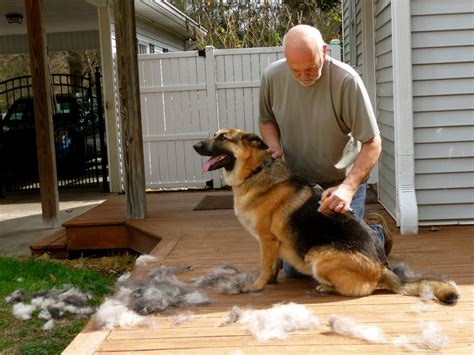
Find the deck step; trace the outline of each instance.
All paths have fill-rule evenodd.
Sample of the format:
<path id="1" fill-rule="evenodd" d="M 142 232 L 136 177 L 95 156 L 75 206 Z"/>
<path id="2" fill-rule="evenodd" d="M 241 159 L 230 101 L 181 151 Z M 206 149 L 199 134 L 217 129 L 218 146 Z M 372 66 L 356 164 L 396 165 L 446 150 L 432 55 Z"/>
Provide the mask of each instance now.
<path id="1" fill-rule="evenodd" d="M 40 255 L 46 253 L 55 258 L 64 258 L 68 256 L 67 247 L 66 228 L 62 227 L 57 230 L 33 244 L 30 246 L 31 254 L 35 256 Z"/>
<path id="2" fill-rule="evenodd" d="M 155 230 L 150 230 L 149 228 L 143 220 L 126 220 L 125 224 L 127 231 L 130 248 L 142 254 L 147 254 L 151 252 L 156 246 L 160 242 L 161 238 L 157 235 Z"/>

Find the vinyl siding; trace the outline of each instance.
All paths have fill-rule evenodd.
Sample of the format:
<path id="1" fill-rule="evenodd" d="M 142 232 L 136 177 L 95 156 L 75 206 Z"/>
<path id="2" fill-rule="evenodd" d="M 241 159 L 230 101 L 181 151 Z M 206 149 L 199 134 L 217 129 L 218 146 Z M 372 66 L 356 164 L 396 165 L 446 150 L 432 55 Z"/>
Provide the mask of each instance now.
<path id="1" fill-rule="evenodd" d="M 154 28 L 149 25 L 144 21 L 137 19 L 137 26 L 136 31 L 137 35 L 137 39 L 139 43 L 147 45 L 152 44 L 161 52 L 162 52 L 164 48 L 171 52 L 177 51 L 181 51 L 185 50 L 185 45 L 184 40 L 181 36 L 175 35 L 164 29 L 158 30 L 156 27 Z M 112 24 L 112 48 L 114 53 L 116 51 L 115 36 L 115 31 L 114 24 Z"/>
<path id="2" fill-rule="evenodd" d="M 348 0 L 343 3 L 343 24 L 344 29 L 343 48 L 343 58 L 344 62 L 352 66 L 362 78 L 363 75 L 362 70 L 362 35 L 361 12 L 361 0 Z M 355 48 L 355 51 L 352 49 Z"/>
<path id="3" fill-rule="evenodd" d="M 413 77 L 413 93 L 415 156 L 415 182 L 420 224 L 455 223 L 468 223 L 474 221 L 474 3 L 470 0 L 459 0 L 448 2 L 441 0 L 412 0 L 411 7 Z"/>
<path id="4" fill-rule="evenodd" d="M 50 33 L 47 34 L 47 45 L 49 51 L 72 50 L 91 49 L 100 49 L 99 31 L 95 30 L 89 31 L 72 32 Z M 28 39 L 26 35 L 11 35 L 9 36 L 3 36 L 0 41 L 0 54 L 11 54 L 24 53 L 28 52 L 28 45 L 27 41 Z"/>
<path id="5" fill-rule="evenodd" d="M 379 160 L 379 198 L 381 202 L 393 216 L 397 216 L 395 165 L 394 111 L 393 96 L 393 78 L 391 20 L 391 2 L 386 0 L 377 0 L 374 5 L 375 50 L 376 62 L 376 89 L 377 101 L 376 113 L 381 134 L 382 140 L 382 154 Z"/>

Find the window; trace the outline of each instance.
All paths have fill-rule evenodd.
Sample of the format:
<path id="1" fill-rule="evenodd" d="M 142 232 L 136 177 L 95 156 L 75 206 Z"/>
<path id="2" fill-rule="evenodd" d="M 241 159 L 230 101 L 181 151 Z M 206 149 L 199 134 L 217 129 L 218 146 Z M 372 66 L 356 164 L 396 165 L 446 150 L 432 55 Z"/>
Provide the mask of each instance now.
<path id="1" fill-rule="evenodd" d="M 148 47 L 147 45 L 142 43 L 138 43 L 138 54 L 147 54 L 148 52 Z"/>

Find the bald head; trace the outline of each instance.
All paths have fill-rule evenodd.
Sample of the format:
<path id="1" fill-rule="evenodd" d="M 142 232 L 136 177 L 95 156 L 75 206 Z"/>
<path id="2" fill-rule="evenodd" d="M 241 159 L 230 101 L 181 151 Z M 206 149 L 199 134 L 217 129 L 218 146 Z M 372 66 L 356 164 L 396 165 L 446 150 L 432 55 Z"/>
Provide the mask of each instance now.
<path id="1" fill-rule="evenodd" d="M 297 25 L 289 30 L 285 36 L 283 42 L 283 48 L 286 59 L 293 76 L 302 86 L 311 86 L 318 80 L 321 75 L 326 53 L 326 45 L 323 40 L 320 31 L 313 27 L 306 25 Z"/>
<path id="2" fill-rule="evenodd" d="M 322 50 L 324 45 L 324 42 L 321 35 L 320 31 L 314 27 L 307 25 L 296 25 L 289 30 L 284 37 L 283 42 L 283 48 L 286 55 L 286 51 L 311 49 Z"/>

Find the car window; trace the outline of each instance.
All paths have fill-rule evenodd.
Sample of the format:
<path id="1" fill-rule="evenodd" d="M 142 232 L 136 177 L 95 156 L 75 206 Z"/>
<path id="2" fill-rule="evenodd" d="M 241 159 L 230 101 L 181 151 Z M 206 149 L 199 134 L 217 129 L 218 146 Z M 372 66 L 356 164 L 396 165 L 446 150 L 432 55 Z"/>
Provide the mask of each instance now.
<path id="1" fill-rule="evenodd" d="M 7 116 L 5 117 L 5 121 L 15 125 L 29 124 L 33 123 L 34 117 L 33 118 L 32 108 L 28 101 L 17 101 L 10 109 Z"/>
<path id="2" fill-rule="evenodd" d="M 82 115 L 81 109 L 80 108 L 76 99 L 72 97 L 64 97 L 58 96 L 60 97 L 56 97 L 55 108 L 55 113 L 58 114 L 58 113 L 63 114 L 68 114 L 72 115 L 76 117 Z"/>

